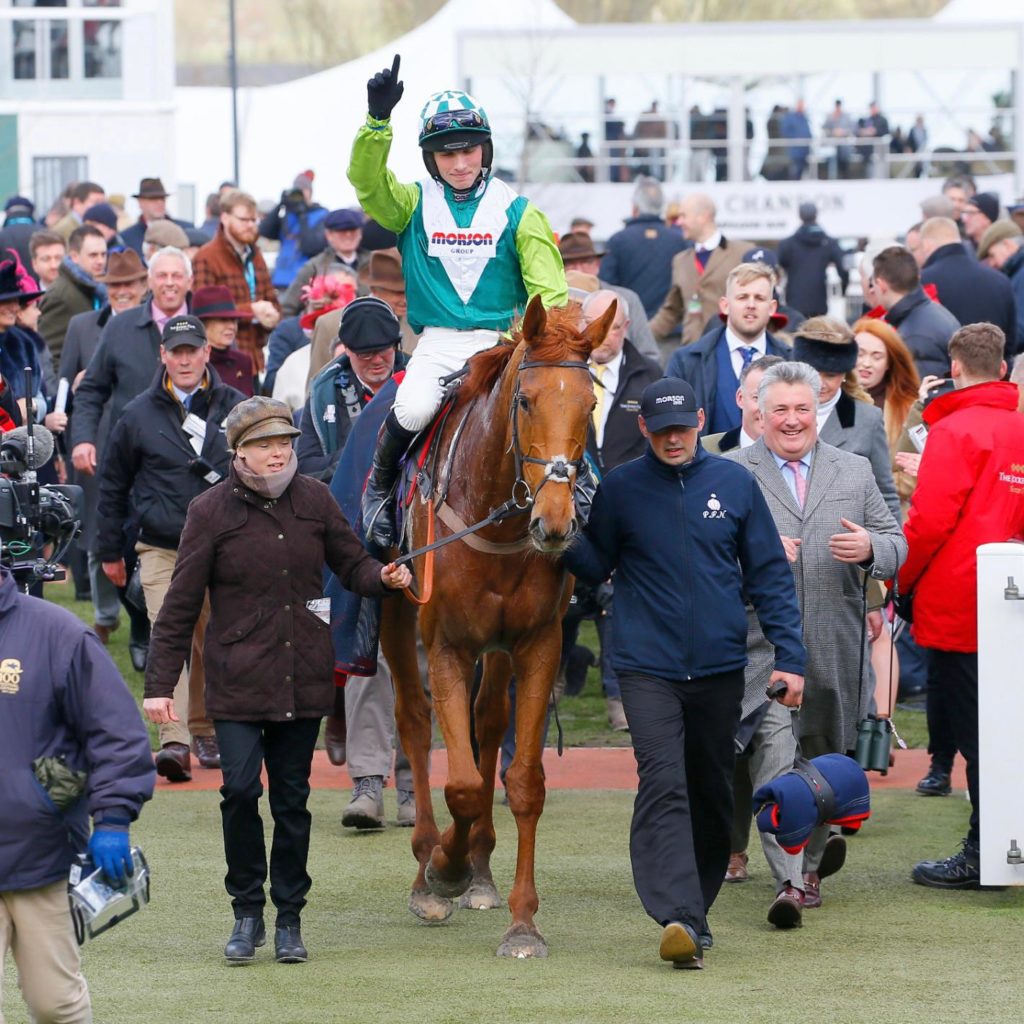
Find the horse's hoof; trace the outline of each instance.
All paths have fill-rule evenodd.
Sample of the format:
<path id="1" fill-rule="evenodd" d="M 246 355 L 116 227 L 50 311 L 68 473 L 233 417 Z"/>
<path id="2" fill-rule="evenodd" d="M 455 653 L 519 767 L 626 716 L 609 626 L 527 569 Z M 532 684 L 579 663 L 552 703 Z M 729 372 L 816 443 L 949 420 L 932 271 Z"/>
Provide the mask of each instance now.
<path id="1" fill-rule="evenodd" d="M 475 881 L 466 892 L 459 898 L 459 907 L 463 909 L 482 910 L 496 909 L 502 907 L 502 901 L 493 881 Z"/>
<path id="2" fill-rule="evenodd" d="M 440 897 L 429 891 L 423 890 L 413 890 L 410 894 L 408 905 L 410 911 L 418 918 L 428 924 L 440 924 L 446 922 L 454 913 L 456 905 L 452 900 Z"/>
<path id="3" fill-rule="evenodd" d="M 434 872 L 429 861 L 425 869 L 425 879 L 430 890 L 434 895 L 448 899 L 453 899 L 460 896 L 468 890 L 473 880 L 472 870 L 470 868 L 463 877 L 453 880 L 448 880 L 441 877 Z"/>
<path id="4" fill-rule="evenodd" d="M 497 951 L 497 956 L 521 959 L 534 958 L 546 958 L 548 954 L 548 948 L 545 940 L 537 930 L 522 924 L 513 924 L 506 932 Z"/>

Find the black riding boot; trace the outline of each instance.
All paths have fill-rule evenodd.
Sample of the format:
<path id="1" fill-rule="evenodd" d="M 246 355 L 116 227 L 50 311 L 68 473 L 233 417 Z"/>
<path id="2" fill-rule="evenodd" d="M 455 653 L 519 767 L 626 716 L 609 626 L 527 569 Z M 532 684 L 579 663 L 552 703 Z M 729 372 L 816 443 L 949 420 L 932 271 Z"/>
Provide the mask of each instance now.
<path id="1" fill-rule="evenodd" d="M 362 499 L 362 510 L 364 529 L 367 539 L 387 550 L 394 542 L 392 517 L 387 506 L 389 495 L 398 474 L 399 461 L 416 433 L 401 426 L 392 411 L 387 417 L 379 433 L 371 470 Z"/>
<path id="2" fill-rule="evenodd" d="M 581 528 L 587 524 L 598 483 L 593 471 L 588 462 L 582 471 L 577 471 L 574 487 L 574 499 L 578 526 Z"/>

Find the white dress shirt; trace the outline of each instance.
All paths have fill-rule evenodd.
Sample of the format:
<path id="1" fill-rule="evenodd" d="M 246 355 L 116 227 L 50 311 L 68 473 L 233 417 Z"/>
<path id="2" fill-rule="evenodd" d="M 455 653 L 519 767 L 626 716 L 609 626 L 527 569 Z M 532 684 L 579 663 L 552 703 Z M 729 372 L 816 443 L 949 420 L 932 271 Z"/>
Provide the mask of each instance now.
<path id="1" fill-rule="evenodd" d="M 727 324 L 725 332 L 725 339 L 729 349 L 734 373 L 738 381 L 743 367 L 743 356 L 739 349 L 752 346 L 758 353 L 752 358 L 757 359 L 767 354 L 767 346 L 766 333 L 762 332 L 761 336 L 752 342 L 747 342 L 737 336 Z"/>

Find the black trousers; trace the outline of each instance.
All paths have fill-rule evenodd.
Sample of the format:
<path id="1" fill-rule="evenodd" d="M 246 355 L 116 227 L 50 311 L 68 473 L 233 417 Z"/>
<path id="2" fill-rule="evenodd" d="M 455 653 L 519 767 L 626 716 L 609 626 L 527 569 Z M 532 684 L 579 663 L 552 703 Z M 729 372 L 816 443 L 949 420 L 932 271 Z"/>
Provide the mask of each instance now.
<path id="1" fill-rule="evenodd" d="M 948 701 L 944 697 L 942 685 L 938 680 L 932 666 L 932 654 L 944 653 L 920 648 L 925 653 L 926 675 L 926 719 L 928 731 L 928 752 L 931 757 L 931 768 L 947 774 L 952 772 L 957 747 L 955 730 Z"/>
<path id="2" fill-rule="evenodd" d="M 312 756 L 321 725 L 320 717 L 289 722 L 245 722 L 216 720 L 214 724 L 220 752 L 223 777 L 221 809 L 227 872 L 224 883 L 232 901 L 235 918 L 261 915 L 265 904 L 264 884 L 268 875 L 263 825 L 258 806 L 263 790 L 260 775 L 264 762 L 267 770 L 270 808 L 274 823 L 270 863 L 270 897 L 277 910 L 277 926 L 297 925 L 311 885 L 307 867 L 311 820 L 307 807 Z"/>
<path id="3" fill-rule="evenodd" d="M 967 837 L 967 842 L 977 848 L 979 841 L 979 810 L 978 793 L 979 771 L 978 698 L 978 657 L 976 652 L 957 652 L 928 649 L 928 688 L 929 726 L 931 722 L 931 708 L 934 701 L 950 726 L 956 750 L 965 758 L 968 789 L 972 809 Z"/>
<path id="4" fill-rule="evenodd" d="M 672 680 L 640 675 L 620 675 L 623 704 L 630 728 L 638 769 L 639 783 L 631 829 L 630 848 L 635 887 L 646 912 L 660 924 L 679 920 L 699 930 L 721 887 L 729 859 L 733 804 L 734 738 L 738 727 L 744 684 L 742 669 L 689 680 Z"/>

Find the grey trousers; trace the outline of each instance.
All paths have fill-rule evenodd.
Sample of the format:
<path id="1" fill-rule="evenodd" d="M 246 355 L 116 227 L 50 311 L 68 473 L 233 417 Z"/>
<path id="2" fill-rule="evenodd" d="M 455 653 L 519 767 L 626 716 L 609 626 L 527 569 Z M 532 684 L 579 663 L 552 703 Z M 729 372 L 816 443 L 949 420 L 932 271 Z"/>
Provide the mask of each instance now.
<path id="1" fill-rule="evenodd" d="M 796 742 L 792 725 L 792 711 L 772 700 L 759 727 L 747 748 L 745 759 L 748 767 L 753 792 L 763 785 L 786 773 L 793 765 L 796 755 Z M 788 885 L 803 890 L 803 870 L 811 870 L 804 867 L 802 854 L 787 854 L 779 845 L 774 835 L 762 832 L 760 836 L 764 854 L 774 879 L 777 892 Z M 748 804 L 748 828 L 750 816 Z"/>
<path id="2" fill-rule="evenodd" d="M 119 621 L 121 606 L 117 589 L 102 570 L 102 565 L 99 555 L 88 551 L 87 557 L 95 624 L 112 627 Z"/>
<path id="3" fill-rule="evenodd" d="M 381 654 L 378 664 L 378 673 L 370 677 L 349 676 L 345 686 L 346 740 L 346 760 L 348 771 L 353 778 L 380 776 L 386 780 L 391 774 L 392 752 L 394 748 L 396 788 L 406 790 L 413 789 L 411 768 L 397 735 L 395 720 L 395 697 L 390 673 L 385 660 Z"/>
<path id="4" fill-rule="evenodd" d="M 817 872 L 826 844 L 833 830 L 832 826 L 825 824 L 819 826 L 813 830 L 809 841 L 803 852 L 803 873 L 810 873 Z M 808 759 L 836 752 L 824 737 L 801 735 L 800 743 L 803 756 Z"/>

